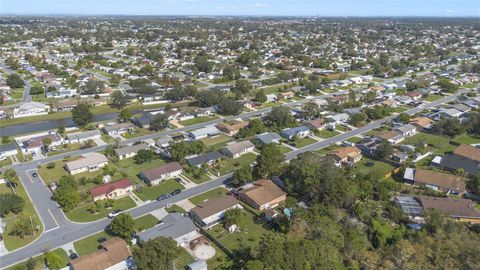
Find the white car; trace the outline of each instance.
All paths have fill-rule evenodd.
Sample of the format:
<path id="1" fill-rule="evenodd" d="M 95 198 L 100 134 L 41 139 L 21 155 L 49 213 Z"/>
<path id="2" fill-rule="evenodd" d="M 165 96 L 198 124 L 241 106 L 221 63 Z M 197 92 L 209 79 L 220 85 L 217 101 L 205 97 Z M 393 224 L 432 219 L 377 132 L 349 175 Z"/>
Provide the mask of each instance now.
<path id="1" fill-rule="evenodd" d="M 108 214 L 109 219 L 110 218 L 112 218 L 119 215 L 122 211 L 118 209 Z"/>

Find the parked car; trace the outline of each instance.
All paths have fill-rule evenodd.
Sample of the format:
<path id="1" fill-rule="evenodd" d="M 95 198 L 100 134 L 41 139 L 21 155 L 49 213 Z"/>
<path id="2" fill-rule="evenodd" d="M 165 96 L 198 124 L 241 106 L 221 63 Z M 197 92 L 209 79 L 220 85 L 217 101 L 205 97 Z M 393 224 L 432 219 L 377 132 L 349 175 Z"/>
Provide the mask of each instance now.
<path id="1" fill-rule="evenodd" d="M 38 177 L 38 173 L 37 172 L 34 172 L 32 173 L 32 177 L 35 177 L 33 178 Z"/>
<path id="2" fill-rule="evenodd" d="M 98 242 L 101 243 L 105 242 L 106 241 L 108 240 L 104 237 L 100 237 L 99 239 L 98 237 Z"/>
<path id="3" fill-rule="evenodd" d="M 168 194 L 164 194 L 160 195 L 157 199 L 157 201 L 161 201 L 162 200 L 167 199 L 172 195 Z"/>
<path id="4" fill-rule="evenodd" d="M 51 191 L 54 192 L 57 188 L 57 187 L 56 183 L 50 183 L 48 186 Z"/>
<path id="5" fill-rule="evenodd" d="M 176 195 L 181 193 L 181 189 L 177 189 L 172 192 L 171 193 L 172 196 Z"/>
<path id="6" fill-rule="evenodd" d="M 79 255 L 76 253 L 72 253 L 72 255 L 71 253 L 69 257 L 71 261 L 72 260 L 79 258 Z"/>
<path id="7" fill-rule="evenodd" d="M 108 217 L 111 218 L 112 218 L 119 215 L 122 211 L 119 209 L 117 209 L 108 214 Z"/>

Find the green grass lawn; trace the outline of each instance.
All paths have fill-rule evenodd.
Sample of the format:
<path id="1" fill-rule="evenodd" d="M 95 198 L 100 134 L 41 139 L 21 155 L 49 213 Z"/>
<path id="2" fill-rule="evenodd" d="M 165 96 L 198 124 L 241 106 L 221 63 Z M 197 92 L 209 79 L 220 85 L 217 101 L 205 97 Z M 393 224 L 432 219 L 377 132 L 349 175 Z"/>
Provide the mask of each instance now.
<path id="1" fill-rule="evenodd" d="M 33 270 L 40 270 L 47 269 L 45 265 L 45 254 L 43 254 L 32 258 L 35 262 L 35 266 Z M 67 254 L 64 249 L 58 248 L 50 252 L 57 254 L 61 259 L 62 263 L 62 265 L 66 267 L 70 260 Z M 25 262 L 19 263 L 10 267 L 4 269 L 6 270 L 10 270 L 27 269 L 26 266 L 26 260 Z"/>
<path id="2" fill-rule="evenodd" d="M 399 113 L 403 112 L 411 108 L 412 107 L 410 107 L 403 105 L 401 106 L 400 106 L 393 108 L 393 111 Z"/>
<path id="3" fill-rule="evenodd" d="M 218 187 L 214 189 L 201 194 L 196 196 L 189 199 L 193 204 L 197 205 L 205 201 L 206 200 L 210 199 L 224 196 L 228 191 L 225 189 L 221 187 Z"/>
<path id="4" fill-rule="evenodd" d="M 124 197 L 114 201 L 114 206 L 108 209 L 104 208 L 98 208 L 98 212 L 92 213 L 87 210 L 88 204 L 81 205 L 66 213 L 65 213 L 68 218 L 73 221 L 78 222 L 89 222 L 97 220 L 104 218 L 111 212 L 116 209 L 125 210 L 132 208 L 136 206 L 135 202 L 129 197 Z"/>
<path id="5" fill-rule="evenodd" d="M 145 129 L 135 128 L 133 132 L 128 132 L 121 135 L 123 137 L 127 139 L 130 139 L 135 138 L 149 134 L 153 133 L 152 132 L 152 131 Z"/>
<path id="6" fill-rule="evenodd" d="M 420 142 L 425 141 L 428 143 L 428 147 L 423 152 L 431 151 L 439 155 L 443 155 L 447 152 L 451 152 L 457 147 L 449 143 L 450 139 L 446 137 L 439 136 L 422 132 L 415 135 L 404 140 L 401 144 L 410 144 L 415 146 Z"/>
<path id="7" fill-rule="evenodd" d="M 143 181 L 139 178 L 138 174 L 143 171 L 161 166 L 167 163 L 163 160 L 159 158 L 152 160 L 152 161 L 140 164 L 135 163 L 135 162 L 134 158 L 126 158 L 128 159 L 119 160 L 119 161 L 115 163 L 122 173 L 126 173 L 127 174 L 129 179 L 137 183 L 137 184 L 142 182 Z"/>
<path id="8" fill-rule="evenodd" d="M 336 130 L 342 131 L 345 132 L 349 130 L 349 128 L 343 125 L 336 125 Z"/>
<path id="9" fill-rule="evenodd" d="M 24 88 L 16 88 L 12 90 L 12 92 L 11 97 L 16 100 L 21 100 L 23 96 Z"/>
<path id="10" fill-rule="evenodd" d="M 164 209 L 169 213 L 175 212 L 180 213 L 186 213 L 186 211 L 182 208 L 179 206 L 175 204 L 173 204 L 173 205 L 167 208 Z"/>
<path id="11" fill-rule="evenodd" d="M 373 172 L 377 173 L 381 175 L 385 175 L 394 169 L 394 168 L 395 167 L 390 164 L 383 162 L 379 161 L 375 161 L 365 157 L 363 157 L 361 161 L 359 161 L 356 165 L 355 171 L 362 174 L 368 174 L 369 172 Z M 374 165 L 370 167 L 366 166 L 366 165 L 369 161 L 374 163 Z"/>
<path id="12" fill-rule="evenodd" d="M 100 244 L 98 241 L 99 238 L 103 237 L 107 239 L 111 239 L 111 236 L 105 232 L 101 232 L 85 238 L 74 242 L 74 247 L 77 252 L 77 254 L 81 256 L 84 255 L 97 251 Z"/>
<path id="13" fill-rule="evenodd" d="M 210 178 L 206 173 L 202 173 L 198 178 L 193 175 L 194 174 L 185 170 L 184 171 L 182 174 L 182 175 L 191 181 L 197 184 L 200 184 L 210 180 Z"/>
<path id="14" fill-rule="evenodd" d="M 465 144 L 480 144 L 480 137 L 471 136 L 467 134 L 463 134 L 458 136 L 454 139 L 454 140 L 460 143 Z"/>
<path id="15" fill-rule="evenodd" d="M 158 185 L 152 186 L 143 186 L 140 191 L 134 191 L 135 194 L 141 199 L 145 201 L 148 200 L 156 200 L 160 195 L 164 194 L 169 193 L 177 189 L 184 189 L 183 185 L 182 185 L 175 180 L 174 179 L 170 179 L 165 181 Z"/>
<path id="16" fill-rule="evenodd" d="M 155 226 L 159 221 L 156 217 L 150 214 L 148 214 L 139 218 L 135 219 L 135 231 L 138 232 L 149 229 Z"/>
<path id="17" fill-rule="evenodd" d="M 427 101 L 431 102 L 442 98 L 444 96 L 434 94 L 433 95 L 429 95 L 429 96 L 425 98 L 425 101 Z"/>
<path id="18" fill-rule="evenodd" d="M 7 157 L 5 160 L 1 160 L 0 163 L 0 168 L 2 168 L 8 166 L 12 164 L 12 160 L 11 157 Z"/>
<path id="19" fill-rule="evenodd" d="M 216 116 L 204 116 L 202 117 L 195 117 L 195 118 L 183 121 L 180 121 L 178 122 L 180 125 L 187 126 L 191 125 L 205 122 L 213 120 L 219 118 Z"/>
<path id="20" fill-rule="evenodd" d="M 248 248 L 256 248 L 260 240 L 262 235 L 269 231 L 264 227 L 264 223 L 260 221 L 258 217 L 251 213 L 245 210 L 241 210 L 243 215 L 240 221 L 237 225 L 241 231 L 234 233 L 230 233 L 224 229 L 223 225 L 218 225 L 209 230 L 209 233 L 223 245 L 231 251 L 238 251 L 242 246 Z"/>
<path id="21" fill-rule="evenodd" d="M 48 156 L 52 156 L 60 154 L 67 152 L 74 151 L 82 149 L 83 144 L 73 143 L 71 144 L 65 144 L 61 146 L 56 147 L 57 150 L 48 152 L 47 155 Z M 94 144 L 93 146 L 95 146 Z"/>
<path id="22" fill-rule="evenodd" d="M 293 146 L 297 148 L 302 148 L 306 146 L 314 143 L 317 142 L 315 139 L 308 137 L 304 138 L 298 138 L 293 141 Z"/>
<path id="23" fill-rule="evenodd" d="M 8 223 L 4 229 L 3 240 L 6 248 L 10 251 L 17 249 L 26 245 L 38 238 L 43 230 L 43 226 L 30 199 L 27 194 L 22 184 L 20 182 L 15 189 L 16 194 L 21 197 L 25 201 L 25 205 L 23 210 L 21 214 L 27 217 L 31 217 L 33 222 L 36 226 L 35 232 L 35 236 L 33 235 L 27 236 L 22 238 L 20 237 L 11 235 L 10 232 L 12 232 L 14 225 L 15 214 L 11 213 L 1 218 Z M 0 184 L 0 193 L 12 193 L 12 190 L 5 185 L 7 184 Z"/>
<path id="24" fill-rule="evenodd" d="M 282 154 L 285 154 L 291 151 L 292 151 L 292 149 L 288 147 L 284 146 L 278 146 L 278 148 Z"/>
<path id="25" fill-rule="evenodd" d="M 233 140 L 232 139 L 232 138 L 222 134 L 214 137 L 212 137 L 204 138 L 199 141 L 201 141 L 210 149 L 216 148 L 220 148 L 224 146 L 227 143 Z"/>
<path id="26" fill-rule="evenodd" d="M 339 134 L 341 134 L 337 131 L 331 131 L 324 129 L 325 130 L 320 130 L 315 132 L 316 135 L 321 138 L 325 138 L 324 139 L 333 137 Z"/>
<path id="27" fill-rule="evenodd" d="M 351 137 L 353 138 L 349 138 L 347 141 L 357 144 L 355 143 L 358 143 L 363 139 L 359 137 Z"/>
<path id="28" fill-rule="evenodd" d="M 217 165 L 214 171 L 218 171 L 222 175 L 226 174 L 235 170 L 243 167 L 250 164 L 254 161 L 256 160 L 256 155 L 252 153 L 248 153 L 246 154 L 245 154 L 240 157 L 234 159 L 228 158 L 226 158 L 217 163 Z"/>

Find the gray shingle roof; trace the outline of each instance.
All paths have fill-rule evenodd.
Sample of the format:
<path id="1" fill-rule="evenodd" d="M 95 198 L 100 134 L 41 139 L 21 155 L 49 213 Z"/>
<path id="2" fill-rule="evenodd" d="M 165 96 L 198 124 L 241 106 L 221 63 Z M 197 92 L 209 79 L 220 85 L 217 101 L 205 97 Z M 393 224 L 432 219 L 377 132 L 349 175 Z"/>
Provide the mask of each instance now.
<path id="1" fill-rule="evenodd" d="M 192 232 L 196 230 L 197 228 L 189 218 L 183 216 L 179 213 L 170 213 L 162 220 L 164 224 L 160 224 L 138 234 L 140 241 L 146 241 L 158 237 L 167 237 L 175 239 Z"/>

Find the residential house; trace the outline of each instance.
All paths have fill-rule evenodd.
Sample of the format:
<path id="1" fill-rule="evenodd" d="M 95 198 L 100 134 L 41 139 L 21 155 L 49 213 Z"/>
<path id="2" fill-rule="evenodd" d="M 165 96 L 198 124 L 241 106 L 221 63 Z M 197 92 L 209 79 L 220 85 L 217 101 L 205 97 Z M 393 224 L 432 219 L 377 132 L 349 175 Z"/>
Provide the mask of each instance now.
<path id="1" fill-rule="evenodd" d="M 284 92 L 277 95 L 277 99 L 279 100 L 284 99 L 289 99 L 293 98 L 295 94 L 293 92 L 289 91 L 285 92 Z"/>
<path id="2" fill-rule="evenodd" d="M 273 102 L 277 101 L 278 98 L 277 95 L 273 94 L 268 94 L 266 95 L 267 101 L 268 102 Z"/>
<path id="3" fill-rule="evenodd" d="M 89 140 L 94 140 L 102 138 L 99 130 L 92 130 L 90 131 L 67 134 L 67 138 L 69 143 L 81 143 L 85 142 Z"/>
<path id="4" fill-rule="evenodd" d="M 40 153 L 43 151 L 45 151 L 44 147 L 43 142 L 46 138 L 50 138 L 51 143 L 48 147 L 53 147 L 61 145 L 65 143 L 64 139 L 56 132 L 54 131 L 49 131 L 41 134 L 35 135 L 34 135 L 25 140 L 21 141 L 18 145 L 24 152 L 28 154 L 33 153 Z"/>
<path id="5" fill-rule="evenodd" d="M 416 127 L 417 127 L 418 130 L 430 130 L 434 122 L 433 120 L 427 117 L 422 117 L 421 116 L 413 118 L 408 122 L 412 125 Z"/>
<path id="6" fill-rule="evenodd" d="M 380 139 L 381 140 L 385 140 L 391 143 L 392 144 L 397 144 L 403 141 L 405 138 L 399 131 L 393 130 L 389 130 L 387 131 L 381 131 L 376 133 L 375 136 L 375 137 Z"/>
<path id="7" fill-rule="evenodd" d="M 335 125 L 347 124 L 350 118 L 350 117 L 348 114 L 344 113 L 338 113 L 340 114 L 336 114 L 328 116 L 327 117 L 328 122 L 330 122 Z"/>
<path id="8" fill-rule="evenodd" d="M 131 123 L 119 123 L 112 125 L 108 125 L 102 128 L 103 132 L 110 136 L 115 135 L 120 135 L 128 132 L 132 132 L 134 129 L 134 125 Z"/>
<path id="9" fill-rule="evenodd" d="M 376 151 L 379 145 L 381 144 L 382 140 L 378 138 L 374 137 L 366 137 L 359 143 L 355 145 L 355 146 L 361 150 L 362 154 L 367 156 L 374 157 L 376 153 Z"/>
<path id="10" fill-rule="evenodd" d="M 10 143 L 8 144 L 1 144 L 0 147 L 0 160 L 3 160 L 10 156 L 13 156 L 17 154 L 17 145 L 16 147 L 15 143 Z"/>
<path id="11" fill-rule="evenodd" d="M 313 131 L 321 130 L 325 128 L 325 120 L 321 118 L 317 118 L 306 122 L 304 124 Z"/>
<path id="12" fill-rule="evenodd" d="M 272 132 L 267 132 L 265 133 L 264 133 L 256 135 L 256 140 L 262 145 L 270 144 L 274 143 L 275 144 L 279 144 L 281 139 L 281 136 L 276 133 Z"/>
<path id="13" fill-rule="evenodd" d="M 416 127 L 410 124 L 406 124 L 398 127 L 396 127 L 392 130 L 399 132 L 403 137 L 409 137 L 414 135 L 418 132 L 417 131 Z"/>
<path id="14" fill-rule="evenodd" d="M 86 153 L 80 158 L 66 163 L 65 167 L 68 172 L 72 175 L 84 172 L 89 172 L 96 171 L 103 167 L 108 165 L 108 160 L 103 154 L 92 152 L 94 153 Z"/>
<path id="15" fill-rule="evenodd" d="M 336 163 L 337 166 L 347 166 L 351 167 L 353 166 L 362 159 L 362 154 L 360 149 L 354 146 L 347 146 L 349 147 L 344 147 L 333 150 L 333 152 L 328 155 L 330 157 L 334 159 Z"/>
<path id="16" fill-rule="evenodd" d="M 211 137 L 219 135 L 220 131 L 214 126 L 208 126 L 203 128 L 195 130 L 192 131 L 188 134 L 191 139 L 196 140 L 208 137 Z"/>
<path id="17" fill-rule="evenodd" d="M 304 138 L 311 134 L 311 130 L 306 126 L 298 126 L 298 127 L 283 129 L 280 134 L 283 137 L 290 140 L 294 138 L 295 137 L 300 138 Z"/>
<path id="18" fill-rule="evenodd" d="M 458 169 L 463 169 L 464 172 L 472 175 L 476 175 L 480 170 L 480 149 L 470 145 L 462 144 L 456 148 L 453 153 L 449 154 L 442 158 L 440 162 L 440 166 L 448 170 L 454 171 Z"/>
<path id="19" fill-rule="evenodd" d="M 415 185 L 419 185 L 427 187 L 434 190 L 443 192 L 447 193 L 460 194 L 464 193 L 466 190 L 465 178 L 458 176 L 441 172 L 433 171 L 420 168 L 406 168 L 404 175 L 404 181 L 410 184 Z"/>
<path id="20" fill-rule="evenodd" d="M 132 123 L 141 128 L 148 129 L 150 128 L 150 123 L 154 120 L 155 116 L 155 115 L 149 112 L 143 112 L 141 116 L 132 118 Z"/>
<path id="21" fill-rule="evenodd" d="M 177 162 L 171 162 L 161 166 L 143 171 L 139 175 L 140 178 L 150 185 L 156 185 L 167 179 L 173 178 L 179 176 L 183 171 L 182 166 Z"/>
<path id="22" fill-rule="evenodd" d="M 169 213 L 162 219 L 160 223 L 151 228 L 139 233 L 137 238 L 139 243 L 145 242 L 158 237 L 163 237 L 170 238 L 176 241 L 177 245 L 183 247 L 188 246 L 189 243 L 202 235 L 198 233 L 198 229 L 195 225 L 190 218 L 186 217 L 179 213 Z"/>
<path id="23" fill-rule="evenodd" d="M 395 198 L 395 204 L 407 215 L 414 218 L 423 217 L 426 210 L 434 209 L 446 216 L 461 222 L 480 223 L 480 211 L 474 207 L 475 203 L 467 199 L 455 198 L 431 197 L 422 196 L 414 197 L 406 197 L 400 196 Z"/>
<path id="24" fill-rule="evenodd" d="M 238 195 L 239 199 L 243 201 L 252 207 L 260 211 L 271 208 L 273 208 L 286 201 L 286 193 L 279 188 L 273 181 L 266 179 L 260 179 L 244 186 L 238 191 Z"/>
<path id="25" fill-rule="evenodd" d="M 133 186 L 132 182 L 128 179 L 123 179 L 118 181 L 107 183 L 89 189 L 89 193 L 90 193 L 94 201 L 108 199 L 116 199 L 124 197 L 130 195 L 133 190 Z"/>
<path id="26" fill-rule="evenodd" d="M 442 117 L 451 118 L 457 118 L 459 117 L 464 113 L 454 108 L 441 108 L 436 112 L 428 116 L 432 119 L 436 121 L 440 120 Z"/>
<path id="27" fill-rule="evenodd" d="M 129 259 L 132 255 L 132 254 L 126 241 L 118 237 L 114 237 L 100 244 L 102 248 L 92 253 L 87 254 L 80 257 L 71 261 L 70 263 L 72 270 L 103 270 L 107 269 L 116 270 L 126 270 L 131 268 L 133 264 Z"/>
<path id="28" fill-rule="evenodd" d="M 34 116 L 49 114 L 48 113 L 50 106 L 37 102 L 27 102 L 29 103 L 24 103 L 22 104 L 18 107 L 13 109 L 13 118 L 18 118 Z"/>
<path id="29" fill-rule="evenodd" d="M 160 148 L 165 148 L 169 146 L 170 142 L 171 141 L 173 140 L 171 136 L 166 135 L 160 138 L 155 141 L 155 146 L 159 147 Z"/>
<path id="30" fill-rule="evenodd" d="M 115 149 L 115 154 L 118 159 L 121 160 L 126 158 L 130 158 L 136 156 L 138 151 L 141 150 L 149 149 L 149 146 L 145 143 L 141 143 L 139 144 L 132 145 L 130 146 L 126 146 L 121 148 Z"/>
<path id="31" fill-rule="evenodd" d="M 239 204 L 237 200 L 234 196 L 226 195 L 226 196 L 215 198 L 210 199 L 200 204 L 193 208 L 189 212 L 190 216 L 195 223 L 204 228 L 209 228 L 221 222 L 223 218 L 226 211 L 230 209 L 242 209 L 243 207 Z"/>
<path id="32" fill-rule="evenodd" d="M 238 133 L 240 129 L 245 128 L 249 123 L 250 122 L 239 120 L 232 120 L 234 121 L 220 123 L 216 125 L 216 128 L 222 132 L 223 133 L 229 136 L 233 136 L 237 134 Z"/>
<path id="33" fill-rule="evenodd" d="M 255 146 L 251 141 L 247 140 L 239 142 L 235 142 L 228 144 L 219 151 L 228 157 L 233 158 L 237 158 L 243 155 L 254 151 Z"/>
<path id="34" fill-rule="evenodd" d="M 186 268 L 188 270 L 208 270 L 208 265 L 206 261 L 202 260 L 198 260 L 194 262 L 187 265 Z"/>
<path id="35" fill-rule="evenodd" d="M 187 164 L 188 164 L 192 166 L 200 167 L 203 165 L 211 166 L 216 163 L 219 159 L 223 158 L 224 156 L 221 152 L 217 151 L 213 151 L 204 154 L 187 157 L 186 160 Z"/>

